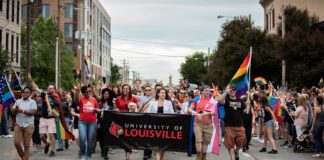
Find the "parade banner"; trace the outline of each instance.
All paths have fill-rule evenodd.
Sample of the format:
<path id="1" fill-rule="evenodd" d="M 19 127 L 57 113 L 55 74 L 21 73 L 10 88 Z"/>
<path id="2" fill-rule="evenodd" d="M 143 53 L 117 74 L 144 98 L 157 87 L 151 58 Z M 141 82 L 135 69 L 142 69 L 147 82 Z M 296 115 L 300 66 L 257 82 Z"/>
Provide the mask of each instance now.
<path id="1" fill-rule="evenodd" d="M 132 112 L 123 112 L 105 111 L 104 114 L 103 126 L 104 138 L 105 144 L 109 146 L 122 147 L 127 147 L 131 149 L 151 149 L 153 150 L 160 149 L 172 151 L 187 151 L 191 145 L 191 140 L 193 129 L 193 118 L 191 115 L 169 114 L 144 113 Z"/>

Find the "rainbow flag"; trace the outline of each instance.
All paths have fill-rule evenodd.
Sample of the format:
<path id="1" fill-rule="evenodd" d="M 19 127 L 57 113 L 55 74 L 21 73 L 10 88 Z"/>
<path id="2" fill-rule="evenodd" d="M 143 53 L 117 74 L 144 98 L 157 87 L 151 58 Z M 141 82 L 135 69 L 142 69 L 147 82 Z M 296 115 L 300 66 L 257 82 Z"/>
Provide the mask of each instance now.
<path id="1" fill-rule="evenodd" d="M 273 111 L 275 116 L 277 119 L 277 121 L 281 121 L 283 116 L 283 108 L 281 103 L 281 99 L 273 96 L 271 94 L 268 98 L 269 104 Z"/>
<path id="2" fill-rule="evenodd" d="M 64 125 L 63 123 L 66 123 L 63 115 L 60 115 L 59 111 L 57 109 L 53 109 L 51 104 L 52 102 L 52 100 L 46 94 L 45 98 L 45 102 L 49 111 L 55 116 L 56 127 L 56 131 L 57 139 L 60 140 L 70 139 L 74 139 L 74 138 L 73 134 L 69 131 L 66 125 L 66 124 Z"/>
<path id="3" fill-rule="evenodd" d="M 15 99 L 11 90 L 8 84 L 8 82 L 6 76 L 2 75 L 0 77 L 0 103 L 2 106 L 0 112 L 1 116 L 2 114 L 2 112 L 8 108 L 13 104 L 15 103 L 16 99 Z"/>
<path id="4" fill-rule="evenodd" d="M 19 81 L 19 78 L 16 72 L 14 70 L 11 75 L 11 79 L 10 86 L 14 94 L 14 96 L 16 99 L 20 99 L 22 97 L 21 93 L 22 95 L 22 88 Z"/>
<path id="5" fill-rule="evenodd" d="M 266 85 L 267 83 L 266 79 L 262 77 L 258 77 L 254 78 L 255 83 L 258 85 Z"/>
<path id="6" fill-rule="evenodd" d="M 219 89 L 217 85 L 212 84 L 214 92 L 214 96 L 217 98 L 221 96 Z"/>
<path id="7" fill-rule="evenodd" d="M 245 59 L 238 70 L 234 76 L 231 80 L 230 83 L 234 85 L 236 88 L 236 96 L 239 98 L 247 93 L 249 86 L 249 81 L 248 74 L 250 66 L 251 60 L 251 52 L 249 52 Z"/>
<path id="8" fill-rule="evenodd" d="M 148 108 L 151 103 L 152 102 L 156 99 L 153 97 L 149 99 L 142 107 L 139 112 L 145 112 L 147 108 Z"/>
<path id="9" fill-rule="evenodd" d="M 273 94 L 273 88 L 272 84 L 269 84 L 268 86 L 268 90 L 269 96 L 272 96 Z"/>

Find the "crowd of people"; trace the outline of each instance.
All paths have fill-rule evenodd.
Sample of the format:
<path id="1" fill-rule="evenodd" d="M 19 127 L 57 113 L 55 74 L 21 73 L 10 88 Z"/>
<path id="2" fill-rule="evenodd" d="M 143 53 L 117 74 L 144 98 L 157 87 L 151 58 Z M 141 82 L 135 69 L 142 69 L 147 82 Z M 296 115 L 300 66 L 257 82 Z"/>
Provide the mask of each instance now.
<path id="1" fill-rule="evenodd" d="M 221 140 L 228 151 L 232 160 L 239 159 L 239 149 L 248 152 L 252 137 L 264 144 L 260 151 L 269 154 L 278 154 L 278 139 L 284 139 L 284 143 L 279 145 L 291 148 L 298 153 L 308 149 L 315 151 L 314 157 L 324 157 L 324 149 L 322 136 L 324 125 L 324 106 L 323 102 L 324 88 L 296 88 L 287 90 L 278 90 L 274 92 L 281 101 L 283 108 L 281 116 L 275 114 L 269 102 L 269 89 L 252 88 L 244 97 L 236 97 L 236 87 L 230 84 L 221 92 L 221 96 L 216 96 L 214 89 L 207 85 L 202 85 L 196 89 L 190 89 L 183 81 L 176 89 L 170 84 L 166 86 L 160 84 L 152 85 L 148 83 L 142 84 L 142 80 L 135 80 L 133 89 L 129 84 L 103 86 L 99 87 L 93 84 L 82 86 L 78 84 L 68 91 L 56 89 L 54 85 L 49 85 L 46 91 L 40 89 L 29 75 L 29 79 L 32 83 L 32 87 L 25 87 L 22 91 L 22 97 L 13 104 L 7 114 L 3 114 L 1 124 L 1 136 L 9 137 L 7 121 L 11 117 L 15 117 L 15 125 L 12 125 L 14 132 L 14 144 L 21 159 L 29 160 L 30 142 L 36 147 L 44 146 L 44 153 L 52 157 L 56 156 L 56 152 L 68 150 L 71 140 L 59 140 L 56 148 L 57 133 L 55 116 L 48 106 L 59 111 L 59 114 L 64 115 L 64 122 L 74 136 L 74 140 L 79 147 L 79 158 L 90 160 L 96 148 L 98 141 L 101 151 L 101 157 L 108 160 L 108 152 L 113 153 L 113 149 L 104 144 L 104 134 L 102 130 L 103 122 L 103 114 L 105 110 L 113 110 L 119 112 L 141 112 L 163 114 L 190 114 L 195 116 L 194 127 L 196 155 L 196 160 L 206 160 L 207 149 L 211 141 L 214 130 L 213 117 L 219 116 L 221 129 Z M 216 101 L 215 107 L 222 116 L 216 115 L 214 110 L 210 110 L 205 107 L 211 100 Z M 125 160 L 131 159 L 131 153 L 135 151 L 126 146 L 120 146 L 125 152 Z M 164 160 L 164 150 L 154 150 L 155 160 Z M 152 159 L 153 151 L 148 148 L 144 150 L 143 159 Z M 271 149 L 267 149 L 270 142 Z M 220 111 L 221 107 L 225 110 Z M 143 109 L 147 104 L 147 108 Z"/>

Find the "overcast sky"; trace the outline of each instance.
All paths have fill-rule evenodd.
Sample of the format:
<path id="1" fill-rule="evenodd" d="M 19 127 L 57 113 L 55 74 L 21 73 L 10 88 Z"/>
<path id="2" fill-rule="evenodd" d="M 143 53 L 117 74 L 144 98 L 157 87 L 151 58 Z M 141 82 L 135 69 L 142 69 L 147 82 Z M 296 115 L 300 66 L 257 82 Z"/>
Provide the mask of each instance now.
<path id="1" fill-rule="evenodd" d="M 185 57 L 167 57 L 170 56 L 185 56 L 193 54 L 196 51 L 202 51 L 207 52 L 208 48 L 215 48 L 221 31 L 221 26 L 228 18 L 217 19 L 218 15 L 232 16 L 251 15 L 255 25 L 263 27 L 264 18 L 262 6 L 259 4 L 259 0 L 100 0 L 106 10 L 111 17 L 112 47 L 111 51 L 114 63 L 121 66 L 124 58 L 131 71 L 135 71 L 140 73 L 140 77 L 145 78 L 162 80 L 164 83 L 168 81 L 168 77 L 171 73 L 173 77 L 173 83 L 177 83 L 181 77 L 179 73 L 180 64 L 184 61 Z M 139 52 L 144 54 L 125 52 L 125 50 Z M 143 55 L 147 53 L 160 56 Z M 141 43 L 143 42 L 154 42 L 152 43 Z M 175 45 L 165 45 L 167 44 L 177 44 Z"/>

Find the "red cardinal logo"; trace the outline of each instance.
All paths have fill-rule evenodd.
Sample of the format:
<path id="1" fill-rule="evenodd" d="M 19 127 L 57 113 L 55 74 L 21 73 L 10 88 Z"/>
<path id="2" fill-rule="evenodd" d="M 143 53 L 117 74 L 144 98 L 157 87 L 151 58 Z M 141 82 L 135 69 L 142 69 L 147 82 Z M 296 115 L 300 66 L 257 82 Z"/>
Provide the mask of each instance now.
<path id="1" fill-rule="evenodd" d="M 110 127 L 109 132 L 113 135 L 118 138 L 120 134 L 121 136 L 123 134 L 123 130 L 121 126 L 120 126 L 114 122 L 113 121 Z"/>

